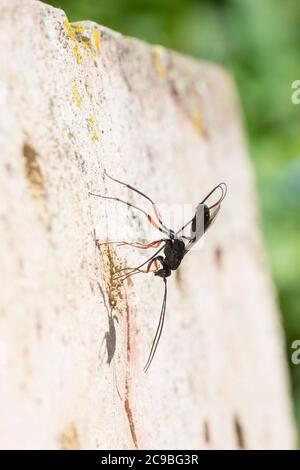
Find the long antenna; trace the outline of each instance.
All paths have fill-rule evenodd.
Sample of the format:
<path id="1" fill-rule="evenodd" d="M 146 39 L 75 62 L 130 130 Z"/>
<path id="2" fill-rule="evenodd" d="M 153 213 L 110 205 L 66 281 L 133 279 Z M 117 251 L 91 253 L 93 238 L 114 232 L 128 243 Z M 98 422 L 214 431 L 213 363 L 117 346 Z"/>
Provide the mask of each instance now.
<path id="1" fill-rule="evenodd" d="M 162 306 L 159 322 L 154 339 L 152 345 L 150 353 L 146 364 L 144 368 L 144 372 L 146 373 L 150 366 L 154 357 L 157 348 L 162 332 L 164 323 L 166 307 L 167 297 L 167 282 L 166 278 L 163 278 L 165 286 L 165 288 Z"/>
<path id="2" fill-rule="evenodd" d="M 213 189 L 205 199 L 204 201 L 216 190 L 219 188 L 221 189 L 222 193 L 221 197 L 219 199 L 216 203 L 209 207 L 209 209 L 211 209 L 216 206 L 221 204 L 221 203 L 224 199 L 226 197 L 227 191 L 227 187 L 226 183 L 222 182 Z"/>

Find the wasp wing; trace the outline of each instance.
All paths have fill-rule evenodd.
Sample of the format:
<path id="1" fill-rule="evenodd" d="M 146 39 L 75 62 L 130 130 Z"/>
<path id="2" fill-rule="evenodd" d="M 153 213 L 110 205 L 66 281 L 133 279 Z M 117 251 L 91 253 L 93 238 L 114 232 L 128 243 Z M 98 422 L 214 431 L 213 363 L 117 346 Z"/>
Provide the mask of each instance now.
<path id="1" fill-rule="evenodd" d="M 219 212 L 221 206 L 219 205 L 220 206 L 216 206 L 207 224 L 206 223 L 205 231 L 202 226 L 195 234 L 194 238 L 190 240 L 187 244 L 185 248 L 185 253 L 187 253 L 203 235 L 213 223 L 215 220 Z"/>

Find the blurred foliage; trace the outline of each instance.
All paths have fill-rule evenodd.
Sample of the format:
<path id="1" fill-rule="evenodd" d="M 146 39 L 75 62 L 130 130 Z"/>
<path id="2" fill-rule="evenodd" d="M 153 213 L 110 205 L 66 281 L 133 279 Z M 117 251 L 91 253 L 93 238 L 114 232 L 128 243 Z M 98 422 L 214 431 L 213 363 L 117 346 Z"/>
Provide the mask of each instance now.
<path id="1" fill-rule="evenodd" d="M 47 0 L 53 5 L 64 9 L 70 21 L 90 19 L 124 33 L 198 57 L 219 63 L 232 70 L 238 85 L 249 135 L 250 149 L 257 172 L 257 183 L 262 205 L 263 225 L 272 272 L 278 289 L 287 341 L 287 352 L 290 364 L 297 421 L 300 430 L 300 366 L 292 366 L 290 361 L 292 340 L 300 338 L 300 175 L 300 105 L 293 105 L 291 101 L 291 83 L 300 77 L 299 59 L 300 55 L 300 5 L 298 0 L 116 0 L 109 2 L 102 0 Z"/>

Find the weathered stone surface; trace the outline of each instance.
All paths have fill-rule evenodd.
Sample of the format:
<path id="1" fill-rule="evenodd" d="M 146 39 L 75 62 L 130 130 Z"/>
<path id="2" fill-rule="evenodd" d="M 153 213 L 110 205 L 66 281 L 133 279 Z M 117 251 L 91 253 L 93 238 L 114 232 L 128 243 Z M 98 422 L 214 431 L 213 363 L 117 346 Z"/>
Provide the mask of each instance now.
<path id="1" fill-rule="evenodd" d="M 264 261 L 252 172 L 246 152 L 235 89 L 231 77 L 221 69 L 121 35 L 90 22 L 70 24 L 63 12 L 36 1 L 0 0 L 0 120 L 1 178 L 0 286 L 1 403 L 0 442 L 1 448 L 238 448 L 290 448 L 295 445 L 281 327 L 274 293 Z M 136 276 L 125 286 L 111 284 L 111 274 L 117 266 L 140 262 L 144 255 L 127 247 L 95 250 L 94 233 L 102 240 L 128 237 L 127 227 L 132 227 L 131 240 L 138 228 L 147 239 L 160 238 L 154 228 L 148 233 L 147 221 L 135 213 L 113 203 L 89 196 L 91 190 L 126 198 L 141 205 L 139 197 L 103 177 L 104 168 L 114 176 L 135 185 L 162 204 L 197 204 L 216 183 L 223 180 L 228 183 L 228 194 L 218 218 L 201 249 L 188 255 L 177 274 L 170 279 L 166 323 L 157 354 L 147 375 L 143 370 L 157 324 L 163 290 L 163 282 L 151 274 Z M 169 209 L 163 206 L 165 217 Z"/>

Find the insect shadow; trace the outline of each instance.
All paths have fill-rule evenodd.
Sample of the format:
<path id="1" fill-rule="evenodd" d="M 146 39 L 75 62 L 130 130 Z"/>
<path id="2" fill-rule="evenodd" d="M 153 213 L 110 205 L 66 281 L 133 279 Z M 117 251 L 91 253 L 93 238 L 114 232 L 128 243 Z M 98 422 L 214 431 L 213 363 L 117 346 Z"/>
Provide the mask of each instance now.
<path id="1" fill-rule="evenodd" d="M 113 361 L 113 380 L 115 384 L 118 396 L 122 401 L 122 397 L 118 386 L 116 374 L 115 365 L 113 360 L 115 355 L 116 349 L 116 333 L 115 322 L 119 323 L 117 316 L 112 314 L 113 309 L 108 306 L 101 284 L 97 282 L 98 287 L 102 297 L 107 314 L 108 328 L 103 337 L 102 342 L 100 346 L 99 353 L 100 367 L 102 366 L 105 356 L 105 352 L 102 353 L 103 347 L 105 344 L 107 357 L 106 363 L 110 366 Z"/>
<path id="2" fill-rule="evenodd" d="M 104 335 L 99 351 L 100 365 L 102 365 L 104 358 L 104 353 L 102 356 L 102 351 L 104 344 L 106 348 L 107 357 L 106 364 L 110 365 L 114 357 L 116 349 L 116 333 L 115 322 L 119 323 L 117 316 L 112 314 L 113 309 L 109 307 L 106 301 L 105 295 L 103 290 L 99 282 L 97 282 L 98 287 L 102 297 L 107 314 L 108 328 Z"/>

